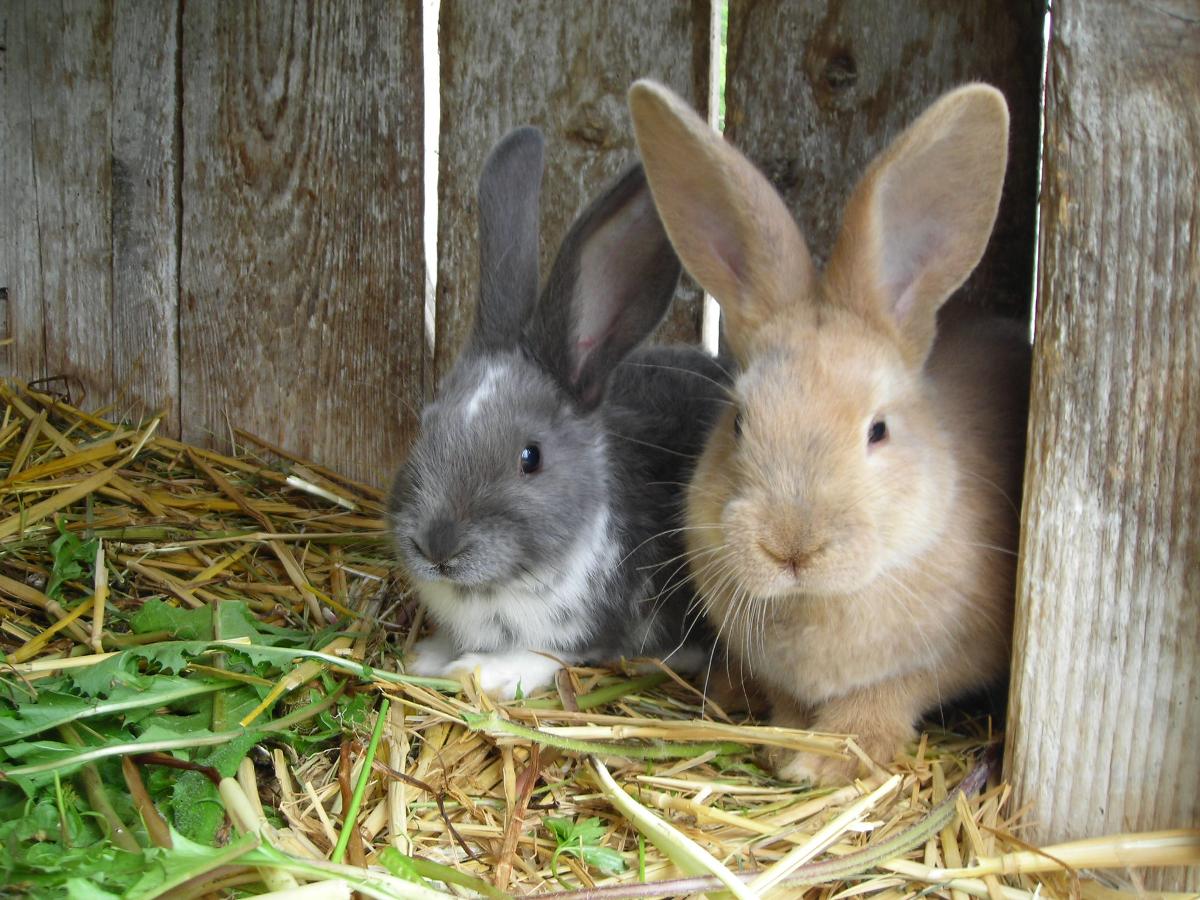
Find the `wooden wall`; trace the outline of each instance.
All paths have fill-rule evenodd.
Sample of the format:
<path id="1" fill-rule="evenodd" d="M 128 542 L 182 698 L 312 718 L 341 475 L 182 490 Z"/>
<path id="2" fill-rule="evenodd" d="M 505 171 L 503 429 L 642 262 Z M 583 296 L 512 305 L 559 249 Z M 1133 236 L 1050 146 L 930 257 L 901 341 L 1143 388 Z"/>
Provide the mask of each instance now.
<path id="1" fill-rule="evenodd" d="M 1004 91 L 1011 113 L 1010 157 L 999 221 L 984 259 L 962 292 L 967 301 L 1021 317 L 1027 316 L 1033 268 L 1039 98 L 1042 60 L 1041 5 L 1035 0 L 977 0 L 971 3 L 947 3 L 942 0 L 811 0 L 801 3 L 730 0 L 725 134 L 767 174 L 797 218 L 816 259 L 823 262 L 839 229 L 842 206 L 869 161 L 942 92 L 969 80 L 985 80 Z"/>
<path id="2" fill-rule="evenodd" d="M 423 312 L 422 199 L 423 154 L 420 4 L 397 0 L 302 4 L 284 0 L 182 4 L 145 0 L 71 0 L 62 4 L 15 0 L 0 7 L 3 55 L 0 191 L 4 198 L 0 285 L 6 289 L 0 371 L 28 379 L 65 375 L 76 403 L 134 416 L 164 407 L 168 430 L 192 441 L 225 444 L 234 425 L 360 478 L 382 483 L 402 457 L 423 392 Z"/>
<path id="3" fill-rule="evenodd" d="M 437 309 L 437 374 L 443 374 L 454 358 L 473 315 L 478 268 L 474 191 L 481 163 L 495 138 L 523 122 L 539 126 L 547 136 L 546 169 L 542 190 L 542 276 L 547 276 L 558 242 L 573 219 L 599 186 L 637 158 L 624 95 L 632 81 L 641 76 L 657 77 L 704 110 L 708 100 L 710 9 L 709 0 L 619 0 L 571 5 L 571 15 L 563 15 L 561 0 L 541 0 L 512 4 L 483 0 L 442 0 L 440 21 L 441 111 Z M 667 338 L 689 341 L 698 339 L 702 304 L 699 289 L 688 288 L 677 297 L 663 331 Z"/>
<path id="4" fill-rule="evenodd" d="M 1018 799 L 1036 803 L 1032 841 L 1200 824 L 1200 230 L 1200 21 L 1195 3 L 1170 1 L 1139 7 L 1116 0 L 1056 0 L 1048 69 L 1041 263 L 1009 730 L 1006 760 Z M 1200 891 L 1200 867 L 1146 878 L 1150 888 Z"/>

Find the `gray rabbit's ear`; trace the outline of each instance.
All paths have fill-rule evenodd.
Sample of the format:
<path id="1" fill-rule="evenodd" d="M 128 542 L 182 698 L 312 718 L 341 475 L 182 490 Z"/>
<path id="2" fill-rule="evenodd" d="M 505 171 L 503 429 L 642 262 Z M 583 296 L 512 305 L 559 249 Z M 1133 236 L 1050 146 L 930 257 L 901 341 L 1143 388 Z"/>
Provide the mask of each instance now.
<path id="1" fill-rule="evenodd" d="M 527 345 L 584 410 L 595 408 L 603 398 L 609 375 L 622 358 L 651 333 L 666 311 L 679 278 L 680 265 L 656 211 L 640 164 L 628 170 L 581 214 L 564 239 L 539 305 L 524 334 Z"/>
<path id="2" fill-rule="evenodd" d="M 512 130 L 493 147 L 482 168 L 478 188 L 480 273 L 479 300 L 472 340 L 474 345 L 482 350 L 514 346 L 536 302 L 539 278 L 539 202 L 543 168 L 543 136 L 537 128 L 525 126 Z"/>

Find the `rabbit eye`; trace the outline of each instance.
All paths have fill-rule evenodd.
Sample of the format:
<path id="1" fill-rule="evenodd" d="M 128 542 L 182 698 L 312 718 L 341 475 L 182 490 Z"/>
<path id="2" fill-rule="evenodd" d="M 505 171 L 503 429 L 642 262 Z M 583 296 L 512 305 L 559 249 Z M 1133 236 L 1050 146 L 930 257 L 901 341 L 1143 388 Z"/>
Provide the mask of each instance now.
<path id="1" fill-rule="evenodd" d="M 888 432 L 885 420 L 880 419 L 873 422 L 870 426 L 868 434 L 868 443 L 872 445 L 881 443 L 886 440 L 888 436 Z"/>
<path id="2" fill-rule="evenodd" d="M 742 417 L 740 413 L 735 415 L 733 423 L 733 429 L 735 436 L 740 437 L 742 434 Z"/>
<path id="3" fill-rule="evenodd" d="M 535 444 L 530 444 L 523 448 L 520 455 L 520 469 L 523 474 L 532 474 L 540 470 L 541 466 L 541 457 L 540 448 Z"/>

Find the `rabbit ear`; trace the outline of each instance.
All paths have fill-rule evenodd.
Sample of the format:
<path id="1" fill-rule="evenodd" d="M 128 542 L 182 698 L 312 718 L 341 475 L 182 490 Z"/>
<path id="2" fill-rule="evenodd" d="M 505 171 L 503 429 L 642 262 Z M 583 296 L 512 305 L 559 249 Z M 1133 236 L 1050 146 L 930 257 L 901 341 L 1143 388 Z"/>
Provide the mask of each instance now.
<path id="1" fill-rule="evenodd" d="M 815 274 L 808 249 L 788 209 L 765 177 L 675 94 L 656 82 L 641 79 L 630 88 L 629 101 L 635 133 L 657 207 L 673 244 L 689 273 L 720 302 L 724 316 L 725 335 L 736 355 L 744 360 L 755 333 L 770 319 L 815 287 Z"/>
<path id="2" fill-rule="evenodd" d="M 512 130 L 493 147 L 483 166 L 478 187 L 480 278 L 480 294 L 473 334 L 473 344 L 484 349 L 508 347 L 515 344 L 535 304 L 538 289 L 539 223 L 539 199 L 543 168 L 543 137 L 538 129 L 526 126 Z"/>
<path id="3" fill-rule="evenodd" d="M 933 343 L 937 310 L 968 277 L 982 257 L 996 217 L 1007 159 L 1008 113 L 1002 93 L 988 86 L 976 83 L 952 91 L 937 101 L 872 163 L 848 203 L 841 232 L 832 254 L 826 276 L 831 298 L 876 317 L 882 314 L 898 330 L 905 355 L 915 366 L 923 363 Z"/>
<path id="4" fill-rule="evenodd" d="M 636 165 L 583 211 L 564 239 L 536 312 L 525 331 L 526 344 L 584 410 L 596 407 L 602 399 L 609 375 L 620 360 L 652 331 L 668 308 L 681 269 L 656 212 L 641 167 Z"/>

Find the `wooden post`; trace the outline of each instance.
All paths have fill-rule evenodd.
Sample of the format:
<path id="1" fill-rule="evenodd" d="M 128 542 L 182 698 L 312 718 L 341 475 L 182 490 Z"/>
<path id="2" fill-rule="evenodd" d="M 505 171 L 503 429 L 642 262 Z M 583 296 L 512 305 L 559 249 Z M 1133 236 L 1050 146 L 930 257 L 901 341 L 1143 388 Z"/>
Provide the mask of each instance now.
<path id="1" fill-rule="evenodd" d="M 183 148 L 180 337 L 183 436 L 192 441 L 223 440 L 230 422 L 351 476 L 382 485 L 398 465 L 415 426 L 423 371 L 422 128 L 421 3 L 398 0 L 306 4 L 267 0 L 258 4 L 188 3 L 183 17 Z"/>
<path id="2" fill-rule="evenodd" d="M 478 269 L 475 189 L 480 167 L 490 146 L 510 128 L 524 123 L 540 126 L 546 137 L 546 168 L 541 201 L 543 279 L 558 243 L 575 215 L 607 179 L 636 157 L 624 95 L 632 81 L 644 75 L 661 79 L 703 109 L 708 97 L 710 6 L 708 0 L 622 0 L 564 5 L 556 0 L 536 0 L 515 4 L 478 0 L 442 0 L 440 21 L 441 101 L 436 371 L 440 377 L 452 364 L 471 321 L 477 296 Z M 673 339 L 698 340 L 701 309 L 700 292 L 693 287 L 676 298 L 665 335 Z"/>
<path id="3" fill-rule="evenodd" d="M 1033 802 L 1031 841 L 1043 842 L 1146 829 L 1200 826 L 1200 232 L 1200 20 L 1195 2 L 1176 0 L 1137 6 L 1115 0 L 1055 0 L 1049 58 L 1039 293 L 1007 760 L 1018 804 Z M 1168 890 L 1200 890 L 1200 867 L 1146 875 L 1146 887 Z"/>
<path id="4" fill-rule="evenodd" d="M 888 0 L 815 0 L 803 3 L 770 0 L 730 0 L 725 135 L 765 172 L 796 216 L 816 258 L 823 261 L 838 230 L 844 202 L 869 160 L 942 92 L 969 80 L 986 80 L 1006 93 L 1012 119 L 1009 165 L 1000 215 L 987 255 L 964 290 L 967 300 L 1026 317 L 1032 277 L 1039 87 L 1041 68 L 1041 4 L 1033 0 L 998 0 L 953 4 L 932 0 L 898 3 Z"/>

